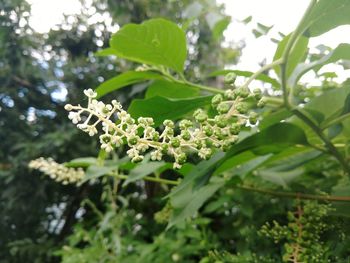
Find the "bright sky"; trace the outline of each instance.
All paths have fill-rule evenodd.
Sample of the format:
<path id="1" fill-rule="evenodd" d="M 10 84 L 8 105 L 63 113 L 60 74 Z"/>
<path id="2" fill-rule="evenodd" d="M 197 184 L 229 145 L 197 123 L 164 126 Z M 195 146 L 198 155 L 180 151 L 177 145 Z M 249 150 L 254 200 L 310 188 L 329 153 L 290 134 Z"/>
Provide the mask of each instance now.
<path id="1" fill-rule="evenodd" d="M 232 40 L 236 42 L 244 39 L 247 44 L 237 67 L 243 70 L 249 70 L 253 71 L 259 68 L 258 63 L 267 58 L 270 63 L 277 45 L 270 41 L 270 37 L 278 37 L 278 31 L 287 34 L 293 30 L 301 17 L 309 2 L 304 0 L 283 1 L 279 0 L 216 0 L 220 3 L 224 3 L 226 7 L 226 13 L 233 17 L 233 22 L 225 32 L 226 41 Z M 32 16 L 30 22 L 33 27 L 39 32 L 46 32 L 56 24 L 60 23 L 64 14 L 74 14 L 79 13 L 80 7 L 80 0 L 27 0 L 32 6 Z M 316 38 L 312 38 L 308 47 L 315 47 L 321 43 L 334 48 L 340 43 L 346 42 L 350 43 L 350 26 L 343 26 Z M 268 36 L 263 36 L 256 39 L 250 30 L 256 25 L 256 21 L 266 25 L 274 25 Z M 337 69 L 340 82 L 350 75 L 350 71 L 344 71 L 342 67 L 329 66 L 322 69 L 324 71 Z M 241 20 L 251 15 L 253 20 L 248 27 L 236 21 Z"/>

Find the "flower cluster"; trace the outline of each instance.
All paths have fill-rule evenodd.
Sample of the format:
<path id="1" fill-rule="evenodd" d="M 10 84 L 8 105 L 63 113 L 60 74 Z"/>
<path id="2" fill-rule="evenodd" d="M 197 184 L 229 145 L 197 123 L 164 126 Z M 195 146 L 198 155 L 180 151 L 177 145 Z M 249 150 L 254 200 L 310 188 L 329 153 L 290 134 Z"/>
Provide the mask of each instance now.
<path id="1" fill-rule="evenodd" d="M 65 185 L 67 184 L 71 184 L 76 183 L 82 180 L 82 179 L 85 175 L 84 170 L 81 168 L 77 168 L 77 169 L 65 167 L 65 166 L 56 162 L 51 158 L 45 159 L 42 157 L 39 158 L 31 161 L 28 166 L 32 169 L 36 169 L 40 171 L 49 176 L 53 179 L 58 182 L 60 182 Z"/>
<path id="2" fill-rule="evenodd" d="M 212 101 L 212 105 L 216 111 L 216 115 L 212 116 L 206 111 L 202 109 L 196 110 L 193 115 L 195 121 L 185 119 L 180 121 L 177 127 L 173 121 L 167 119 L 163 123 L 163 128 L 160 132 L 154 128 L 154 122 L 152 118 L 145 117 L 141 117 L 136 120 L 129 115 L 122 107 L 118 101 L 114 100 L 108 105 L 96 99 L 97 93 L 90 89 L 83 91 L 88 98 L 88 104 L 86 108 L 79 105 L 75 106 L 68 104 L 64 108 L 70 112 L 68 116 L 77 127 L 92 136 L 98 133 L 98 127 L 101 126 L 103 132 L 99 137 L 101 146 L 106 152 L 110 152 L 124 144 L 129 146 L 127 153 L 133 162 L 138 162 L 142 161 L 146 151 L 150 150 L 151 160 L 160 160 L 166 155 L 171 156 L 174 160 L 174 168 L 180 168 L 186 161 L 188 153 L 193 152 L 203 159 L 209 159 L 216 147 L 226 151 L 238 138 L 238 134 L 241 128 L 246 125 L 248 121 L 252 124 L 256 124 L 258 116 L 254 111 L 247 114 L 251 106 L 261 99 L 261 90 L 253 92 L 246 88 L 238 88 L 234 90 L 227 90 L 224 95 L 219 94 L 213 97 Z"/>

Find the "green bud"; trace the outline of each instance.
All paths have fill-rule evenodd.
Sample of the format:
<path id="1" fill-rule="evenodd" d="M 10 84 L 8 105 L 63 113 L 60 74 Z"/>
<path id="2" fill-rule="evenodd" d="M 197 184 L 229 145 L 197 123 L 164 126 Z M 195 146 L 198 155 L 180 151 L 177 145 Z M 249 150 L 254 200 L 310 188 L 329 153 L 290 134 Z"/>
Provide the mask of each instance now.
<path id="1" fill-rule="evenodd" d="M 253 90 L 253 94 L 255 99 L 258 100 L 260 100 L 262 97 L 262 91 L 259 89 L 257 88 Z"/>
<path id="2" fill-rule="evenodd" d="M 223 116 L 219 116 L 221 115 L 215 117 L 215 122 L 218 127 L 223 128 L 227 126 L 227 119 Z"/>
<path id="3" fill-rule="evenodd" d="M 163 154 L 167 154 L 168 152 L 169 145 L 168 144 L 164 144 L 160 147 L 162 148 L 161 151 Z"/>
<path id="4" fill-rule="evenodd" d="M 198 112 L 194 117 L 196 120 L 197 121 L 201 123 L 207 120 L 208 116 L 205 112 L 201 110 L 201 112 Z"/>
<path id="5" fill-rule="evenodd" d="M 241 125 L 237 123 L 232 123 L 229 129 L 229 130 L 232 135 L 236 135 L 240 132 L 241 126 Z"/>
<path id="6" fill-rule="evenodd" d="M 176 159 L 177 163 L 179 163 L 181 165 L 185 163 L 187 159 L 187 157 L 185 153 L 182 153 L 178 155 Z"/>
<path id="7" fill-rule="evenodd" d="M 210 139 L 206 139 L 205 141 L 205 145 L 208 147 L 210 147 L 214 144 L 213 143 Z"/>
<path id="8" fill-rule="evenodd" d="M 226 99 L 235 99 L 236 95 L 235 91 L 231 89 L 229 89 L 225 91 L 224 95 Z"/>
<path id="9" fill-rule="evenodd" d="M 242 114 L 243 114 L 247 113 L 248 109 L 247 104 L 245 103 L 238 103 L 237 105 L 236 103 L 236 107 L 235 105 L 237 111 Z"/>
<path id="10" fill-rule="evenodd" d="M 215 107 L 217 105 L 221 102 L 223 101 L 223 96 L 220 94 L 215 95 L 212 99 L 212 101 L 211 101 L 213 106 Z"/>
<path id="11" fill-rule="evenodd" d="M 185 140 L 187 141 L 190 140 L 191 136 L 190 132 L 187 130 L 185 130 L 181 132 L 181 137 Z"/>
<path id="12" fill-rule="evenodd" d="M 198 140 L 194 141 L 194 142 L 196 149 L 200 150 L 202 147 L 203 146 L 201 141 L 199 140 Z"/>
<path id="13" fill-rule="evenodd" d="M 228 103 L 222 102 L 216 107 L 218 108 L 216 108 L 219 113 L 224 114 L 222 113 L 227 113 L 229 111 L 230 107 Z"/>
<path id="14" fill-rule="evenodd" d="M 160 133 L 156 131 L 152 133 L 152 140 L 154 141 L 158 141 L 160 136 L 159 134 Z"/>
<path id="15" fill-rule="evenodd" d="M 227 74 L 226 74 L 224 78 L 224 83 L 227 84 L 234 84 L 235 80 L 236 80 L 237 76 L 235 73 L 231 72 Z"/>
<path id="16" fill-rule="evenodd" d="M 105 134 L 101 136 L 101 140 L 105 143 L 109 143 L 111 140 L 111 136 L 109 134 Z"/>
<path id="17" fill-rule="evenodd" d="M 173 121 L 169 120 L 164 120 L 163 125 L 170 128 L 174 128 L 175 126 Z"/>
<path id="18" fill-rule="evenodd" d="M 228 134 L 227 133 L 225 130 L 221 129 L 216 129 L 214 133 L 218 140 L 222 140 L 226 138 Z"/>
<path id="19" fill-rule="evenodd" d="M 183 129 L 181 130 L 189 128 L 193 126 L 193 124 L 190 120 L 184 119 L 185 120 L 181 120 L 179 124 L 180 129 Z"/>
<path id="20" fill-rule="evenodd" d="M 171 139 L 170 143 L 174 148 L 178 148 L 180 145 L 180 140 L 178 138 L 175 138 Z"/>
<path id="21" fill-rule="evenodd" d="M 261 108 L 265 106 L 266 104 L 266 99 L 265 101 L 264 97 L 262 97 L 257 104 L 257 106 Z"/>
<path id="22" fill-rule="evenodd" d="M 255 124 L 257 123 L 258 118 L 258 114 L 255 112 L 250 112 L 249 116 L 249 120 L 250 124 L 254 125 Z"/>
<path id="23" fill-rule="evenodd" d="M 240 97 L 244 98 L 248 97 L 248 96 L 250 93 L 249 89 L 247 88 L 242 87 L 238 89 L 237 93 Z"/>
<path id="24" fill-rule="evenodd" d="M 128 139 L 128 143 L 131 145 L 136 145 L 138 141 L 140 138 L 137 136 L 130 136 Z"/>
<path id="25" fill-rule="evenodd" d="M 203 128 L 203 130 L 206 136 L 210 137 L 213 133 L 212 127 L 206 126 Z"/>

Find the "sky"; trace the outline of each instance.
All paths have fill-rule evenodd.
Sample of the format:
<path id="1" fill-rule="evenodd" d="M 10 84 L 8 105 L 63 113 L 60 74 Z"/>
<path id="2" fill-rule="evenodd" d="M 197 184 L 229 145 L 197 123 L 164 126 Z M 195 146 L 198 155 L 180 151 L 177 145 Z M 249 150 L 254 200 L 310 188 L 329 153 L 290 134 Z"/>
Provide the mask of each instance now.
<path id="1" fill-rule="evenodd" d="M 243 41 L 244 39 L 246 44 L 239 62 L 235 67 L 244 70 L 256 71 L 259 67 L 259 64 L 265 57 L 270 63 L 277 45 L 270 41 L 270 37 L 274 37 L 278 38 L 278 31 L 286 34 L 290 33 L 296 26 L 309 2 L 305 0 L 295 0 L 291 1 L 271 0 L 216 0 L 226 6 L 226 13 L 232 17 L 232 22 L 224 34 L 226 39 L 226 43 Z M 62 20 L 64 14 L 74 14 L 79 13 L 80 8 L 80 4 L 79 0 L 27 0 L 32 6 L 32 16 L 30 19 L 30 23 L 37 32 L 47 32 Z M 350 26 L 341 26 L 319 37 L 312 38 L 308 44 L 311 49 L 322 43 L 333 48 L 337 46 L 339 43 L 350 42 Z M 251 31 L 255 26 L 257 22 L 273 27 L 267 36 L 263 36 L 259 38 L 255 38 Z M 350 70 L 345 71 L 341 66 L 330 65 L 323 68 L 321 71 L 337 70 L 339 82 L 344 80 L 350 75 Z M 239 21 L 251 15 L 254 19 L 246 26 L 239 22 Z M 306 79 L 314 77 L 310 74 Z"/>

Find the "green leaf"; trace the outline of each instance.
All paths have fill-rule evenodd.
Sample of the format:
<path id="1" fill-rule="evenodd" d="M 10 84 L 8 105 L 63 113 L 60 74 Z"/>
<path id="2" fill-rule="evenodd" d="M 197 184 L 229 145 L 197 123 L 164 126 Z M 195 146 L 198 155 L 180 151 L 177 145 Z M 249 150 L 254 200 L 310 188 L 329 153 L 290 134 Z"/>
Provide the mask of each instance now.
<path id="1" fill-rule="evenodd" d="M 277 185 L 279 185 L 285 188 L 286 188 L 291 181 L 302 174 L 306 171 L 302 168 L 298 168 L 290 171 L 276 171 L 272 169 L 270 170 L 266 170 L 258 171 L 258 176 L 262 177 L 263 179 L 271 182 Z"/>
<path id="2" fill-rule="evenodd" d="M 104 82 L 97 87 L 96 91 L 98 95 L 97 98 L 99 98 L 109 93 L 124 87 L 137 83 L 142 82 L 153 79 L 161 79 L 162 77 L 159 73 L 148 71 L 128 71 L 119 75 Z"/>
<path id="3" fill-rule="evenodd" d="M 167 229 L 171 228 L 173 226 L 181 223 L 195 214 L 198 210 L 211 196 L 215 194 L 216 191 L 224 185 L 224 181 L 221 178 L 213 177 L 211 181 L 206 185 L 199 189 L 194 191 L 190 188 L 186 188 L 181 195 L 176 196 L 176 198 L 172 198 L 171 201 L 172 207 L 174 208 L 173 213 L 168 224 Z"/>
<path id="4" fill-rule="evenodd" d="M 221 38 L 223 34 L 223 33 L 226 29 L 230 23 L 231 21 L 230 17 L 224 17 L 224 18 L 217 22 L 212 30 L 212 33 L 215 40 L 217 40 Z"/>
<path id="5" fill-rule="evenodd" d="M 248 71 L 234 70 L 217 70 L 219 71 L 215 71 L 209 74 L 208 77 L 212 77 L 225 75 L 231 72 L 232 72 L 239 76 L 249 77 L 254 74 L 253 73 Z M 277 88 L 280 86 L 277 80 L 270 77 L 264 74 L 259 74 L 256 79 L 264 82 L 269 83 L 273 86 Z"/>
<path id="6" fill-rule="evenodd" d="M 114 166 L 106 166 L 90 165 L 86 171 L 84 179 L 79 183 L 81 184 L 87 181 L 98 178 L 109 173 L 110 173 L 118 168 L 119 164 L 115 164 Z"/>
<path id="7" fill-rule="evenodd" d="M 110 45 L 117 53 L 119 57 L 141 63 L 157 66 L 164 66 L 172 69 L 178 72 L 182 72 L 183 70 L 187 52 L 186 49 L 186 42 L 185 33 L 176 24 L 164 19 L 159 18 L 149 20 L 141 24 L 129 24 L 124 26 L 111 37 Z"/>
<path id="8" fill-rule="evenodd" d="M 350 0 L 319 0 L 315 5 L 307 18 L 304 22 L 304 27 L 305 35 L 309 37 L 313 37 L 318 36 L 328 31 L 341 25 L 350 24 L 350 15 L 349 17 L 350 9 Z"/>
<path id="9" fill-rule="evenodd" d="M 156 80 L 149 86 L 145 95 L 146 98 L 150 98 L 152 97 L 159 96 L 169 98 L 184 98 L 195 97 L 199 95 L 199 89 L 185 84 L 183 84 L 171 82 L 164 80 Z"/>
<path id="10" fill-rule="evenodd" d="M 160 125 L 165 119 L 175 120 L 188 113 L 198 108 L 203 107 L 210 104 L 211 96 L 177 99 L 170 99 L 162 97 L 156 96 L 151 98 L 143 99 L 137 99 L 133 100 L 128 110 L 128 111 L 134 118 L 143 117 L 152 117 L 154 120 L 156 126 Z"/>
<path id="11" fill-rule="evenodd" d="M 163 167 L 168 166 L 170 165 L 162 161 L 160 162 L 149 162 L 148 160 L 143 162 L 138 165 L 133 169 L 131 171 L 128 177 L 125 181 L 123 185 L 124 186 L 125 186 L 131 182 L 133 182 L 141 179 L 148 175 L 153 173 L 157 171 Z M 168 167 L 171 168 L 171 167 L 172 166 Z"/>
<path id="12" fill-rule="evenodd" d="M 291 75 L 293 71 L 300 62 L 305 60 L 306 56 L 308 43 L 309 39 L 307 37 L 301 36 L 300 36 L 292 48 L 288 57 L 288 61 L 287 68 L 286 72 L 287 78 Z M 281 40 L 277 47 L 273 60 L 277 60 L 281 58 L 285 49 L 289 39 L 290 39 L 291 34 L 289 34 Z M 281 67 L 277 66 L 273 68 L 278 76 L 280 75 L 280 68 Z"/>
<path id="13" fill-rule="evenodd" d="M 87 167 L 91 165 L 93 165 L 97 163 L 97 159 L 94 157 L 80 157 L 82 158 L 77 158 L 70 161 L 66 163 L 65 164 L 66 167 L 74 167 L 72 168 L 79 167 Z"/>
<path id="14" fill-rule="evenodd" d="M 302 76 L 310 70 L 314 69 L 317 71 L 323 66 L 330 63 L 333 63 L 339 60 L 344 59 L 349 60 L 350 58 L 350 44 L 343 43 L 338 45 L 335 49 L 325 56 L 318 60 L 308 64 L 304 63 L 299 64 L 291 75 L 288 80 L 288 85 L 292 87 L 294 87 Z"/>
<path id="15" fill-rule="evenodd" d="M 295 125 L 288 123 L 277 123 L 253 135 L 246 138 L 235 145 L 225 154 L 225 160 L 237 154 L 250 149 L 256 154 L 263 155 L 270 153 L 279 152 L 289 146 L 292 146 L 297 144 L 304 145 L 308 145 L 305 134 L 302 129 L 301 129 Z"/>
<path id="16" fill-rule="evenodd" d="M 310 111 L 314 111 L 322 115 L 324 119 L 320 123 L 321 125 L 333 120 L 336 117 L 342 114 L 346 114 L 345 107 L 349 107 L 346 103 L 348 97 L 350 93 L 350 86 L 346 86 L 341 88 L 337 88 L 327 91 L 323 92 L 320 96 L 315 97 L 305 104 L 304 109 Z"/>
<path id="17" fill-rule="evenodd" d="M 226 153 L 225 157 L 220 160 L 217 164 L 217 169 L 215 170 L 221 171 L 229 169 L 237 165 L 237 164 L 234 158 L 239 154 L 249 150 L 256 155 L 266 155 L 272 153 L 277 153 L 282 151 L 288 147 L 293 146 L 299 144 L 304 145 L 308 145 L 306 137 L 302 129 L 295 125 L 288 123 L 278 123 L 268 127 L 260 132 L 246 138 L 239 142 L 235 145 Z"/>

